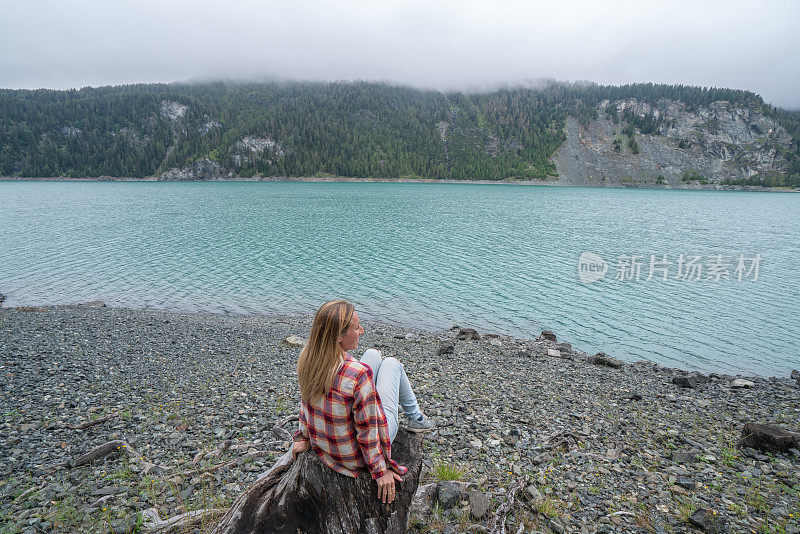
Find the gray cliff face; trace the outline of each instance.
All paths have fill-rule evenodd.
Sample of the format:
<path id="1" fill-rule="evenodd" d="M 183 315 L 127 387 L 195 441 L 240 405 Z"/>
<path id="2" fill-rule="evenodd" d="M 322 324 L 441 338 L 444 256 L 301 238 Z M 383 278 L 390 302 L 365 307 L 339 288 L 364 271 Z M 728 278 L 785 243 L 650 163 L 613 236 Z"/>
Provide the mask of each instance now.
<path id="1" fill-rule="evenodd" d="M 222 166 L 206 157 L 200 159 L 190 166 L 180 169 L 174 168 L 161 174 L 158 179 L 165 180 L 193 180 L 215 178 L 233 177 L 233 173 L 228 173 Z"/>
<path id="2" fill-rule="evenodd" d="M 598 119 L 590 122 L 587 128 L 581 127 L 577 120 L 569 117 L 566 127 L 566 140 L 553 157 L 559 176 L 559 182 L 567 184 L 606 185 L 666 184 L 676 186 L 687 185 L 681 178 L 687 171 L 711 184 L 718 184 L 727 179 L 744 179 L 757 175 L 765 176 L 786 173 L 789 166 L 784 154 L 792 139 L 782 126 L 760 112 L 721 101 L 691 111 L 684 103 L 664 99 L 654 105 L 630 99 L 625 101 L 603 102 L 598 106 Z M 615 124 L 604 111 L 608 105 L 616 107 L 619 117 L 629 111 L 640 117 L 651 116 L 662 121 L 656 134 L 642 134 L 637 130 L 634 136 L 639 153 L 629 145 L 630 137 L 622 133 L 626 121 Z M 615 138 L 619 148 L 615 149 Z"/>

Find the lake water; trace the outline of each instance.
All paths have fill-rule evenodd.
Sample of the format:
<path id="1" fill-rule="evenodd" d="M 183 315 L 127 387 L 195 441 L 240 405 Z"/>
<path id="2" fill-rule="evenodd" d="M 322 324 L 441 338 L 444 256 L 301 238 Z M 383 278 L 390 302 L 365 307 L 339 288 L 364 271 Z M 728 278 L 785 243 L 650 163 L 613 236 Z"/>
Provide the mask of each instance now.
<path id="1" fill-rule="evenodd" d="M 240 313 L 311 312 L 323 301 L 341 296 L 355 302 L 363 318 L 438 329 L 458 325 L 530 338 L 547 328 L 585 352 L 603 351 L 627 361 L 646 359 L 668 366 L 735 373 L 786 376 L 792 368 L 800 368 L 800 194 L 548 187 L 469 184 L 352 183 L 294 183 L 0 182 L 0 292 L 7 294 L 6 306 L 78 302 L 99 299 L 110 305 Z M 603 271 L 598 258 L 584 255 L 580 273 L 579 258 L 587 251 L 606 261 L 605 277 L 593 282 Z"/>

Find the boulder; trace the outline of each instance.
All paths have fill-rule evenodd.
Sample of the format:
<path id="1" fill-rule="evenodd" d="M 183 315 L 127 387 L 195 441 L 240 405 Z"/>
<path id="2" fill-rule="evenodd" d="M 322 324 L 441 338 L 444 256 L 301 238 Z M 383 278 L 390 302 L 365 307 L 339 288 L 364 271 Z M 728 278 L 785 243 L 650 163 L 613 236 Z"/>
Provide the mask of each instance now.
<path id="1" fill-rule="evenodd" d="M 555 334 L 551 331 L 549 331 L 545 330 L 544 332 L 543 330 L 537 340 L 540 341 L 544 341 L 544 340 L 553 342 L 553 343 L 557 342 L 557 338 Z"/>
<path id="2" fill-rule="evenodd" d="M 748 447 L 766 452 L 787 452 L 792 448 L 798 447 L 798 436 L 784 430 L 776 426 L 753 423 L 746 423 L 743 429 L 740 444 L 740 446 Z"/>
<path id="3" fill-rule="evenodd" d="M 480 340 L 480 336 L 476 330 L 471 328 L 463 328 L 459 330 L 456 336 L 456 339 L 461 340 Z"/>
<path id="4" fill-rule="evenodd" d="M 2 306 L 2 303 L 5 301 L 6 297 L 4 294 L 0 293 L 0 306 Z"/>
<path id="5" fill-rule="evenodd" d="M 731 388 L 736 389 L 749 389 L 755 386 L 754 382 L 744 379 L 739 378 L 734 380 L 730 383 Z"/>
<path id="6" fill-rule="evenodd" d="M 440 481 L 437 486 L 437 501 L 442 509 L 446 509 L 455 508 L 459 504 L 461 497 L 462 487 L 460 483 L 453 481 Z"/>
<path id="7" fill-rule="evenodd" d="M 800 371 L 796 370 L 792 370 L 791 375 L 791 379 L 796 380 L 800 380 Z M 2 302 L 3 298 L 2 294 L 0 294 L 0 303 Z"/>
<path id="8" fill-rule="evenodd" d="M 411 514 L 417 518 L 424 521 L 430 512 L 435 500 L 437 489 L 437 483 L 433 482 L 419 486 L 411 503 Z"/>
<path id="9" fill-rule="evenodd" d="M 590 358 L 590 363 L 597 365 L 610 367 L 617 369 L 622 368 L 623 362 L 617 359 L 607 355 L 605 353 L 599 352 Z"/>
<path id="10" fill-rule="evenodd" d="M 696 377 L 689 375 L 677 375 L 672 378 L 672 383 L 679 387 L 684 388 L 694 389 L 698 387 L 698 382 Z"/>

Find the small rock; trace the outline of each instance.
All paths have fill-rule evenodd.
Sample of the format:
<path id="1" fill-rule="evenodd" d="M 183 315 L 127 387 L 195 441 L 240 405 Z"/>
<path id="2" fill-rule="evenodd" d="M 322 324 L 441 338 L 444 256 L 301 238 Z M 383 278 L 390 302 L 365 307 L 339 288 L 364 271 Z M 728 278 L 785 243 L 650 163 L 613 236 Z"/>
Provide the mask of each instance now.
<path id="1" fill-rule="evenodd" d="M 766 452 L 786 452 L 790 449 L 796 447 L 798 442 L 798 437 L 776 426 L 753 423 L 747 423 L 743 428 L 740 445 L 744 447 L 749 447 Z"/>
<path id="2" fill-rule="evenodd" d="M 617 369 L 621 368 L 623 364 L 622 361 L 607 355 L 605 353 L 599 352 L 589 359 L 590 363 L 597 365 L 610 367 Z"/>
<path id="3" fill-rule="evenodd" d="M 299 336 L 295 335 L 291 335 L 284 339 L 284 342 L 293 347 L 303 347 L 306 343 L 305 339 Z"/>
<path id="4" fill-rule="evenodd" d="M 697 527 L 704 532 L 712 534 L 722 534 L 730 531 L 730 526 L 725 515 L 715 510 L 699 508 L 690 516 L 689 521 L 692 525 Z"/>
<path id="5" fill-rule="evenodd" d="M 672 460 L 677 463 L 684 464 L 692 464 L 699 463 L 699 459 L 695 455 L 688 452 L 682 451 L 674 451 L 672 454 Z"/>
<path id="6" fill-rule="evenodd" d="M 634 392 L 631 393 L 629 397 L 629 400 L 635 401 L 639 401 L 643 399 L 643 396 L 639 393 L 634 391 Z"/>
<path id="7" fill-rule="evenodd" d="M 471 328 L 463 328 L 459 330 L 456 336 L 456 339 L 461 340 L 480 340 L 480 336 L 476 330 Z"/>
<path id="8" fill-rule="evenodd" d="M 561 352 L 559 350 L 553 349 L 547 349 L 547 356 L 554 357 L 559 357 L 561 356 Z"/>
<path id="9" fill-rule="evenodd" d="M 792 370 L 791 375 L 791 379 L 796 380 L 800 380 L 800 371 L 796 370 Z M 0 302 L 2 302 L 2 295 L 0 295 Z"/>
<path id="10" fill-rule="evenodd" d="M 555 334 L 551 331 L 544 330 L 546 331 L 542 331 L 540 335 L 537 339 L 539 341 L 545 340 L 554 342 L 554 343 L 558 341 Z"/>
<path id="11" fill-rule="evenodd" d="M 468 495 L 471 514 L 474 519 L 481 519 L 487 516 L 491 509 L 491 506 L 488 497 L 481 490 L 471 490 Z"/>
<path id="12" fill-rule="evenodd" d="M 441 345 L 437 351 L 437 355 L 453 354 L 454 352 L 454 345 L 450 344 L 446 344 L 448 345 Z"/>
<path id="13" fill-rule="evenodd" d="M 752 388 L 756 385 L 751 381 L 743 379 L 734 379 L 730 384 L 731 388 L 736 389 L 748 388 Z"/>
<path id="14" fill-rule="evenodd" d="M 561 343 L 557 343 L 555 348 L 562 352 L 567 353 L 573 352 L 572 351 L 572 347 L 570 343 L 563 342 Z"/>
<path id="15" fill-rule="evenodd" d="M 533 502 L 542 501 L 543 497 L 541 493 L 535 485 L 529 484 L 525 489 L 523 494 L 523 498 L 528 501 Z"/>

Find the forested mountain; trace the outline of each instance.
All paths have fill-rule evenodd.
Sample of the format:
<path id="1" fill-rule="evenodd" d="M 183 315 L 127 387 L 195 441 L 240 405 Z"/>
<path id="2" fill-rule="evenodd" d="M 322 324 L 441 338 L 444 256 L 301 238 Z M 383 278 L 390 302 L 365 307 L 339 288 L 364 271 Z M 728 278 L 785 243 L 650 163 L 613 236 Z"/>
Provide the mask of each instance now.
<path id="1" fill-rule="evenodd" d="M 0 175 L 60 177 L 157 177 L 178 179 L 235 176 L 332 176 L 389 178 L 407 176 L 459 179 L 547 178 L 557 175 L 552 158 L 565 140 L 568 116 L 585 128 L 600 117 L 612 118 L 633 142 L 636 135 L 661 135 L 667 126 L 655 107 L 643 114 L 620 102 L 651 103 L 678 101 L 689 113 L 721 101 L 757 112 L 780 124 L 787 142 L 775 145 L 781 173 L 764 176 L 753 170 L 746 175 L 750 181 L 797 185 L 800 168 L 800 115 L 767 106 L 759 96 L 747 91 L 666 85 L 640 84 L 621 86 L 552 83 L 536 88 L 508 88 L 485 93 L 439 92 L 375 83 L 219 83 L 199 84 L 153 84 L 67 90 L 0 90 Z"/>

